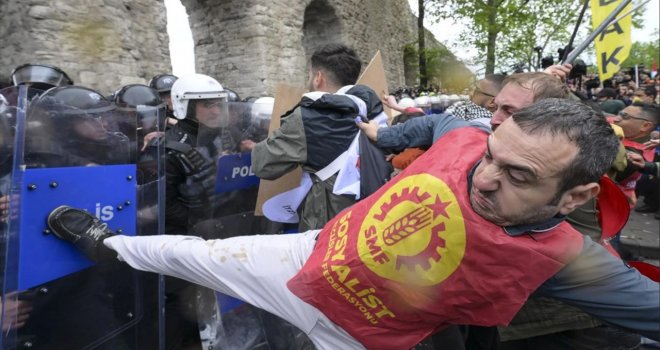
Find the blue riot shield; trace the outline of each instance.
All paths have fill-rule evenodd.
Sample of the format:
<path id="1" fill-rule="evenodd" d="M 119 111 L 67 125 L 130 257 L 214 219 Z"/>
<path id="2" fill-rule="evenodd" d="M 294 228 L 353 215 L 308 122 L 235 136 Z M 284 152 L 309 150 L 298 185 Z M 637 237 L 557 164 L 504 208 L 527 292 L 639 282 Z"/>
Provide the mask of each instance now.
<path id="1" fill-rule="evenodd" d="M 66 205 L 82 208 L 95 215 L 117 233 L 129 235 L 158 234 L 162 232 L 164 215 L 160 210 L 164 195 L 164 148 L 156 147 L 144 158 L 136 142 L 140 121 L 139 114 L 118 109 L 93 90 L 80 88 L 66 94 L 83 93 L 85 98 L 66 99 L 64 93 L 57 94 L 35 92 L 21 86 L 1 91 L 13 116 L 8 121 L 11 139 L 11 165 L 5 186 L 0 186 L 1 194 L 9 204 L 9 215 L 2 221 L 4 262 L 2 290 L 3 298 L 3 313 L 10 316 L 2 319 L 2 349 L 158 349 L 163 347 L 159 306 L 162 302 L 161 280 L 159 276 L 135 271 L 119 261 L 96 264 L 90 261 L 72 245 L 53 236 L 46 226 L 47 215 L 57 206 Z M 142 111 L 157 119 L 149 126 L 156 132 L 164 130 L 165 105 L 156 107 L 143 107 Z"/>

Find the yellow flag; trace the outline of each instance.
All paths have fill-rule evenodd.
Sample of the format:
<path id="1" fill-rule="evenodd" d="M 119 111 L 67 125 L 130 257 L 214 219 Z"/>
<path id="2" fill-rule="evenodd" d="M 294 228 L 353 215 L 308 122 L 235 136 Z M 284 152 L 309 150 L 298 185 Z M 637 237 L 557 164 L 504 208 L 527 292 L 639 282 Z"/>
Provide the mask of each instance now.
<path id="1" fill-rule="evenodd" d="M 632 19 L 630 14 L 617 22 L 609 26 L 600 34 L 594 40 L 600 79 L 602 81 L 611 78 L 620 68 L 620 64 L 626 60 L 629 54 L 632 45 L 631 41 Z M 624 0 L 591 0 L 592 20 L 592 25 L 594 29 Z M 632 9 L 632 1 L 631 4 L 627 5 L 619 15 L 626 13 Z"/>

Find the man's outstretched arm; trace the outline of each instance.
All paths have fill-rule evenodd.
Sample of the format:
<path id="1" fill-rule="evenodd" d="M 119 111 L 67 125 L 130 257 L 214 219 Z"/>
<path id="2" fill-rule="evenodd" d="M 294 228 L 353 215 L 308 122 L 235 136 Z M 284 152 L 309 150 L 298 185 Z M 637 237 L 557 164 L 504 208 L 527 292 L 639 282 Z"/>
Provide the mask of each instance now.
<path id="1" fill-rule="evenodd" d="M 660 340 L 660 285 L 647 278 L 634 269 L 625 265 L 623 261 L 613 256 L 601 246 L 593 242 L 589 237 L 585 237 L 585 244 L 582 254 L 539 288 L 538 293 L 542 295 L 559 299 L 611 324 L 628 329 L 655 340 Z"/>
<path id="2" fill-rule="evenodd" d="M 411 147 L 425 146 L 429 146 L 443 135 L 452 130 L 462 127 L 470 126 L 482 128 L 484 130 L 490 132 L 490 130 L 482 124 L 478 123 L 473 123 L 445 114 L 435 114 L 411 119 L 404 123 L 390 127 L 378 128 L 376 124 L 370 123 L 358 123 L 358 125 L 372 141 L 375 141 L 378 147 L 399 150 Z"/>

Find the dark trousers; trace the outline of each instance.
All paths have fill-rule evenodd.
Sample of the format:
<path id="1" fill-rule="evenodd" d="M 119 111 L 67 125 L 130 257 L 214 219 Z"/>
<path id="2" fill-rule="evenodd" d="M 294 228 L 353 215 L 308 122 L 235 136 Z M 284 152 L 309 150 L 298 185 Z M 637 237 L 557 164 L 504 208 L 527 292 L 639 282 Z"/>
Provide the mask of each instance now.
<path id="1" fill-rule="evenodd" d="M 645 206 L 657 210 L 660 206 L 660 179 L 656 177 L 651 178 L 650 176 L 644 175 L 637 183 L 636 187 L 636 191 L 637 196 L 643 196 L 643 206 Z"/>

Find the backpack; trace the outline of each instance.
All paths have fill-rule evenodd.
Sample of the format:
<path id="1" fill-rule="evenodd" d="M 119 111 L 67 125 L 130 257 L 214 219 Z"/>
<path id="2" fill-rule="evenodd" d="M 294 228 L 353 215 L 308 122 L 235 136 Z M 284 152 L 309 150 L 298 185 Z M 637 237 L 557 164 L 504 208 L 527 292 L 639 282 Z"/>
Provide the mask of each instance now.
<path id="1" fill-rule="evenodd" d="M 393 170 L 391 163 L 386 160 L 384 151 L 372 143 L 365 134 L 361 132 L 359 136 L 359 145 L 360 149 L 359 154 L 360 184 L 360 198 L 365 198 L 374 193 L 388 181 Z"/>

